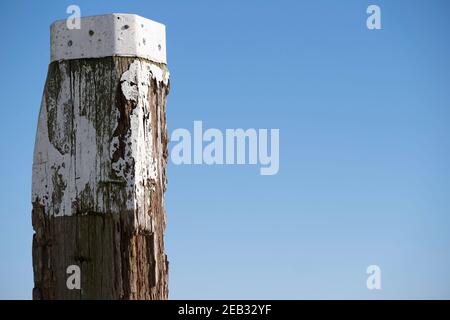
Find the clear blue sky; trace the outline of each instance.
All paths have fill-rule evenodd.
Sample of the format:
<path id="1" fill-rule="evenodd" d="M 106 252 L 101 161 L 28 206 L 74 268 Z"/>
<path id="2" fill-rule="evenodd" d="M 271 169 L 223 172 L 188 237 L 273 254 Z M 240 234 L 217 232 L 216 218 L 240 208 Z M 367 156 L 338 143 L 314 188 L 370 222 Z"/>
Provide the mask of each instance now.
<path id="1" fill-rule="evenodd" d="M 194 120 L 202 120 L 204 127 L 227 128 L 280 128 L 280 172 L 274 176 L 261 176 L 256 166 L 168 166 L 169 183 L 166 200 L 168 219 L 166 242 L 170 263 L 170 298 L 285 298 L 289 299 L 310 298 L 450 298 L 450 38 L 449 1 L 388 1 L 376 0 L 316 1 L 22 1 L 1 1 L 0 99 L 1 103 L 0 132 L 0 298 L 30 298 L 33 284 L 31 254 L 31 164 L 37 117 L 49 59 L 49 26 L 54 20 L 66 17 L 66 6 L 79 4 L 83 16 L 115 12 L 134 13 L 167 24 L 168 63 L 171 73 L 171 90 L 168 103 L 168 130 L 182 127 L 191 128 Z M 378 264 L 382 271 L 382 291 L 370 291 L 365 287 L 367 265 Z M 370 31 L 365 27 L 368 4 L 378 4 L 382 11 L 382 30 Z"/>

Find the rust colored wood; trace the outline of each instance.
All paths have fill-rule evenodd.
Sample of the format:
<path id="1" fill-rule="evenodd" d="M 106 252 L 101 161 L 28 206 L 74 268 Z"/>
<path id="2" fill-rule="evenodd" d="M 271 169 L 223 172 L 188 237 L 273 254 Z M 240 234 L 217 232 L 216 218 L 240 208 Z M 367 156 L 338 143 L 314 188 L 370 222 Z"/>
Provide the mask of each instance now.
<path id="1" fill-rule="evenodd" d="M 169 89 L 168 72 L 165 65 L 138 58 L 124 57 L 108 57 L 103 58 L 54 61 L 50 64 L 38 122 L 33 163 L 32 218 L 34 232 L 33 243 L 34 299 L 168 299 L 168 261 L 164 251 L 164 233 L 165 225 L 164 194 L 166 187 L 167 138 L 166 125 L 166 98 Z M 67 287 L 68 267 L 74 265 L 80 268 L 80 289 Z"/>

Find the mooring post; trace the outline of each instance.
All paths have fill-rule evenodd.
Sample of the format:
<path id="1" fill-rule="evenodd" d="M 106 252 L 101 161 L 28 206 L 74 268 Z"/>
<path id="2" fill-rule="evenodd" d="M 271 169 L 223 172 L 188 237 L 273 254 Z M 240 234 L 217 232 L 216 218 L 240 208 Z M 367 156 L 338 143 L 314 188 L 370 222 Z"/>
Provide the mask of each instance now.
<path id="1" fill-rule="evenodd" d="M 32 181 L 32 221 L 34 230 L 33 243 L 34 299 L 168 299 L 168 264 L 163 241 L 165 225 L 164 194 L 166 186 L 167 139 L 166 124 L 166 99 L 169 89 L 169 74 L 166 65 L 165 25 L 131 14 L 112 14 L 81 18 L 80 29 L 68 29 L 64 19 L 51 24 L 51 58 L 40 111 L 35 144 Z"/>

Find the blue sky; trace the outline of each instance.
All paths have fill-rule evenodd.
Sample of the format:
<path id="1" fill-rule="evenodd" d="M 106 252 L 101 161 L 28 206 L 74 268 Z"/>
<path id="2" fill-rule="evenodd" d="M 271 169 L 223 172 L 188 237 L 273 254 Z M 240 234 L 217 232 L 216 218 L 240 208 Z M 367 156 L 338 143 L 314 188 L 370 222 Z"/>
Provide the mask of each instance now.
<path id="1" fill-rule="evenodd" d="M 202 120 L 204 128 L 280 128 L 280 170 L 276 176 L 260 176 L 258 166 L 176 166 L 169 163 L 166 202 L 168 217 L 166 244 L 170 262 L 170 298 L 250 298 L 259 299 L 346 298 L 369 299 L 450 298 L 450 147 L 450 55 L 448 1 L 386 1 L 378 0 L 308 1 L 113 1 L 5 1 L 0 3 L 2 20 L 0 62 L 3 75 L 0 79 L 1 116 L 0 165 L 0 298 L 30 299 L 33 285 L 31 255 L 31 164 L 37 116 L 49 61 L 49 25 L 55 20 L 67 17 L 66 9 L 69 4 L 79 4 L 83 16 L 116 12 L 135 13 L 165 24 L 167 29 L 167 51 L 172 80 L 167 113 L 169 130 L 193 127 L 193 120 Z M 382 290 L 372 292 L 366 288 L 366 267 L 373 263 L 382 269 Z M 366 27 L 366 9 L 369 4 L 379 4 L 382 14 L 382 30 L 369 31 Z"/>

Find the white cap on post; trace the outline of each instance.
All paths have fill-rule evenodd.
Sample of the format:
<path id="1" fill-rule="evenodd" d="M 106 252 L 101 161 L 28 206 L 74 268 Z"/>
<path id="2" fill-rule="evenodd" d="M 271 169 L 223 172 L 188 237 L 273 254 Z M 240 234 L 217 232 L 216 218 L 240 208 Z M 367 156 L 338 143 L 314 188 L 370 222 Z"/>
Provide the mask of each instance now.
<path id="1" fill-rule="evenodd" d="M 144 58 L 159 63 L 166 63 L 166 54 L 165 25 L 159 23 L 134 14 L 110 14 L 98 16 L 81 17 L 80 29 L 69 29 L 66 20 L 61 20 L 54 22 L 51 26 L 51 62 L 61 60 L 89 58 L 96 58 L 112 56 L 127 56 Z"/>

